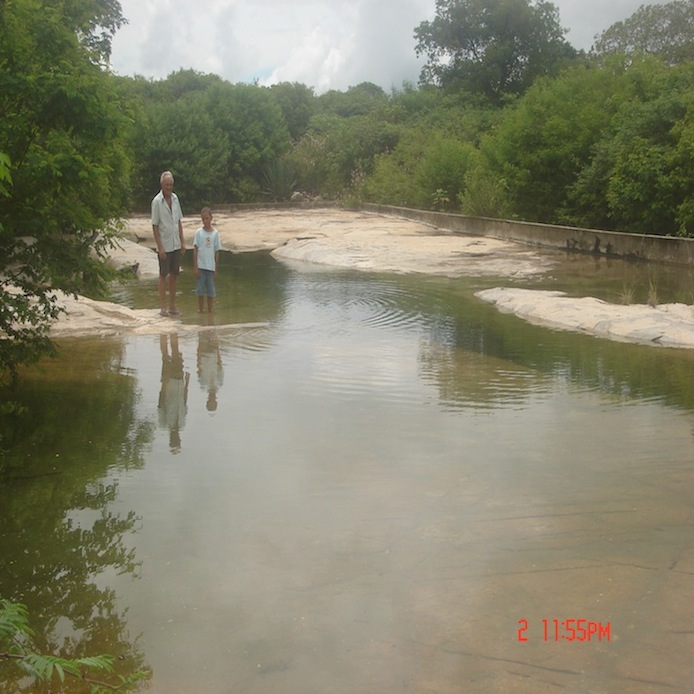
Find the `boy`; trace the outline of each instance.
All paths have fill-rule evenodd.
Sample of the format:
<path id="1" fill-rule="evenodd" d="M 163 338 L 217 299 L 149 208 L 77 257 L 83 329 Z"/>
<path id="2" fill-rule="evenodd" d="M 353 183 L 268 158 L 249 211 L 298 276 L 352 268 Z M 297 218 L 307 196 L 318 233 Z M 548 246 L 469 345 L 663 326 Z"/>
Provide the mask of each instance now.
<path id="1" fill-rule="evenodd" d="M 194 267 L 197 280 L 196 293 L 198 297 L 198 309 L 202 314 L 204 305 L 204 298 L 206 295 L 208 312 L 213 312 L 213 299 L 215 295 L 214 280 L 216 276 L 219 254 L 221 246 L 218 231 L 212 227 L 212 213 L 209 207 L 201 209 L 201 218 L 203 225 L 196 232 L 194 242 Z"/>

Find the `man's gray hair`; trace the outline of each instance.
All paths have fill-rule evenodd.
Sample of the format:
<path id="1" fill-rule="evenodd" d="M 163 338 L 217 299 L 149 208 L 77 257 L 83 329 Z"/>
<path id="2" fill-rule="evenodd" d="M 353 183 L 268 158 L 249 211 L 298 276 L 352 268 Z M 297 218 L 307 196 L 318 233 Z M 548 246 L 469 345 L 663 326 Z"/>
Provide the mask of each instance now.
<path id="1" fill-rule="evenodd" d="M 170 177 L 173 182 L 174 178 L 172 172 L 167 170 L 167 171 L 162 172 L 161 176 L 160 177 L 160 184 L 162 184 L 165 178 Z"/>

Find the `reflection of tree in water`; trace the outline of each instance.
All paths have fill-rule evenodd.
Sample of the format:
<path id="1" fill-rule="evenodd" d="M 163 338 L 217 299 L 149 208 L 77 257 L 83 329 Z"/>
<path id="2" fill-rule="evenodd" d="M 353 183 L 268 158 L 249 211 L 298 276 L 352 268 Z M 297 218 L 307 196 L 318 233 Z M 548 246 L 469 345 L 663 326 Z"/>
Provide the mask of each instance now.
<path id="1" fill-rule="evenodd" d="M 56 363 L 47 363 L 39 370 L 22 376 L 20 391 L 13 396 L 29 409 L 25 416 L 0 416 L 0 592 L 1 597 L 27 604 L 38 649 L 69 658 L 109 652 L 117 657 L 116 670 L 124 674 L 145 667 L 144 655 L 128 632 L 125 611 L 118 609 L 115 592 L 106 586 L 108 573 L 137 575 L 138 562 L 126 536 L 137 531 L 138 520 L 134 513 L 118 514 L 111 507 L 118 495 L 117 483 L 107 480 L 109 467 L 141 467 L 143 447 L 152 440 L 153 423 L 135 419 L 136 381 L 119 367 L 122 344 L 110 342 L 73 344 Z M 84 691 L 84 686 L 67 680 L 62 690 L 55 681 L 44 689 L 23 681 L 15 664 L 0 663 L 0 692 L 35 691 Z"/>
<path id="2" fill-rule="evenodd" d="M 514 316 L 503 315 L 494 308 L 474 299 L 467 300 L 463 298 L 450 303 L 448 317 L 444 323 L 433 321 L 429 341 L 423 341 L 419 359 L 424 376 L 438 385 L 444 401 L 452 404 L 489 406 L 521 399 L 534 392 L 548 379 L 556 378 L 585 387 L 595 388 L 602 392 L 628 398 L 659 397 L 671 404 L 689 409 L 694 407 L 694 381 L 690 376 L 694 362 L 694 350 L 668 350 L 646 345 L 628 344 L 530 324 Z"/>

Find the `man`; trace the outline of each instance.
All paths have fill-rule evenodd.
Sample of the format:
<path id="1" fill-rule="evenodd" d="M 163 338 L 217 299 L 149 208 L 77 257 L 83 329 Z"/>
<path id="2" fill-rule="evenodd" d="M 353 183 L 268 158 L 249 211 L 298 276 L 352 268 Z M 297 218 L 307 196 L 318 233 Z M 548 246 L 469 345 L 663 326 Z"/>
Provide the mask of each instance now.
<path id="1" fill-rule="evenodd" d="M 160 181 L 161 190 L 153 199 L 151 205 L 151 219 L 159 260 L 159 288 L 160 310 L 162 316 L 173 315 L 179 315 L 179 311 L 176 307 L 176 283 L 180 268 L 181 258 L 185 250 L 185 243 L 182 224 L 182 213 L 178 197 L 173 191 L 174 183 L 174 177 L 170 171 L 165 171 L 161 174 Z M 166 295 L 167 285 L 169 294 L 167 307 Z"/>

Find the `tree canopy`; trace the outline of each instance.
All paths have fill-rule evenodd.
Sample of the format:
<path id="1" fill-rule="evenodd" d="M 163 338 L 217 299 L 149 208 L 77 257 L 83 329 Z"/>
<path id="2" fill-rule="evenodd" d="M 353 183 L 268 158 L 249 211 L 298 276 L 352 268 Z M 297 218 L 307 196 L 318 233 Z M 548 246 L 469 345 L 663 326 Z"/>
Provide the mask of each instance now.
<path id="1" fill-rule="evenodd" d="M 422 71 L 421 81 L 435 83 L 447 90 L 462 90 L 470 93 L 483 95 L 494 103 L 500 103 L 505 95 L 521 94 L 540 76 L 556 73 L 566 59 L 575 56 L 575 50 L 565 41 L 556 6 L 543 0 L 437 0 L 435 20 L 422 22 L 415 30 L 418 55 L 426 55 L 427 61 Z"/>
<path id="2" fill-rule="evenodd" d="M 608 54 L 618 54 L 630 56 L 639 55 L 655 55 L 670 64 L 681 63 L 694 60 L 694 0 L 676 0 L 662 5 L 643 5 L 631 16 L 625 20 L 617 22 L 599 35 L 593 48 L 593 53 L 597 56 L 604 56 Z"/>
<path id="3" fill-rule="evenodd" d="M 182 202 L 188 210 L 196 210 L 205 205 L 246 201 L 260 195 L 263 168 L 287 151 L 290 145 L 290 137 L 283 111 L 275 97 L 281 98 L 287 95 L 286 90 L 276 91 L 245 84 L 230 84 L 213 75 L 204 75 L 191 70 L 181 70 L 156 83 L 140 79 L 120 78 L 123 88 L 139 105 L 139 119 L 133 131 L 131 147 L 138 154 L 134 161 L 132 201 L 144 209 L 157 191 L 160 173 L 168 169 L 174 173 Z M 291 123 L 300 132 L 305 126 L 297 119 Z M 288 112 L 290 107 L 286 99 L 281 101 Z"/>
<path id="4" fill-rule="evenodd" d="M 31 0 L 17 0 L 3 5 L 0 21 L 0 148 L 11 177 L 11 187 L 5 179 L 5 195 L 0 196 L 0 334 L 12 339 L 0 339 L 0 373 L 51 349 L 46 330 L 57 312 L 52 289 L 85 293 L 97 291 L 105 278 L 104 266 L 97 259 L 109 242 L 109 230 L 127 207 L 129 162 L 123 139 L 127 110 L 101 66 L 110 52 L 110 36 L 124 22 L 118 1 L 72 0 L 54 4 L 38 3 Z"/>

